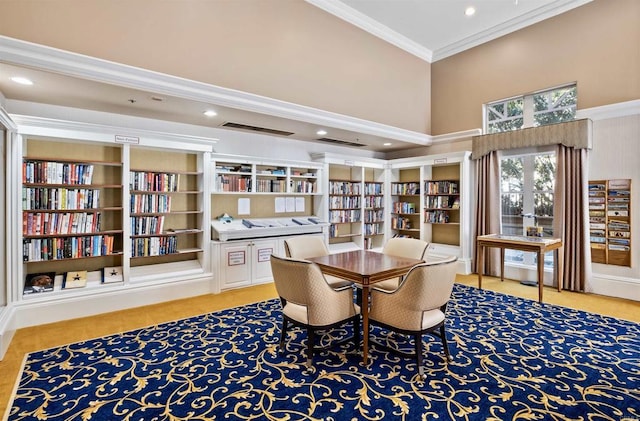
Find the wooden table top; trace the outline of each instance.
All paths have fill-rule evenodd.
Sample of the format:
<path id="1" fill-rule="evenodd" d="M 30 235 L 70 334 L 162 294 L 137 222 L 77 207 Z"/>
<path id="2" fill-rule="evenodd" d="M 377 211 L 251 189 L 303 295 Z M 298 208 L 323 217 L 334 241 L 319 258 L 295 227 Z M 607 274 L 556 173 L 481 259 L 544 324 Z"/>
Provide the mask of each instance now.
<path id="1" fill-rule="evenodd" d="M 356 250 L 310 258 L 307 259 L 318 264 L 324 273 L 336 276 L 356 282 L 364 285 L 368 285 L 380 281 L 404 275 L 415 265 L 424 262 L 421 260 L 391 256 L 368 250 Z"/>
<path id="2" fill-rule="evenodd" d="M 524 236 L 497 234 L 490 234 L 488 235 L 482 235 L 477 237 L 477 242 L 479 245 L 514 246 L 514 248 L 552 250 L 562 246 L 562 242 L 560 238 L 526 236 Z"/>

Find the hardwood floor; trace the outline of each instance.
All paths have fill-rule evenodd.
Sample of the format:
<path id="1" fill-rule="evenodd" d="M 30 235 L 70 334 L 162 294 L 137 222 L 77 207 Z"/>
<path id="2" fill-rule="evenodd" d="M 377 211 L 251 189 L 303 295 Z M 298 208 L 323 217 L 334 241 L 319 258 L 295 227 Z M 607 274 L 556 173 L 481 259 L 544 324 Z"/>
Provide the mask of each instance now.
<path id="1" fill-rule="evenodd" d="M 253 287 L 229 291 L 215 295 L 211 294 L 132 309 L 22 329 L 17 331 L 4 358 L 0 363 L 0 413 L 5 413 L 24 358 L 27 353 L 78 341 L 98 337 L 201 314 L 277 297 L 273 283 Z M 544 288 L 544 303 L 555 304 L 633 321 L 640 322 L 640 302 L 588 294 L 574 293 L 566 291 L 559 293 L 553 288 Z M 537 300 L 537 288 L 525 286 L 516 281 L 506 280 L 502 282 L 497 278 L 485 276 L 483 280 L 483 288 L 534 300 Z M 477 287 L 477 275 L 458 275 L 457 282 L 463 284 Z"/>

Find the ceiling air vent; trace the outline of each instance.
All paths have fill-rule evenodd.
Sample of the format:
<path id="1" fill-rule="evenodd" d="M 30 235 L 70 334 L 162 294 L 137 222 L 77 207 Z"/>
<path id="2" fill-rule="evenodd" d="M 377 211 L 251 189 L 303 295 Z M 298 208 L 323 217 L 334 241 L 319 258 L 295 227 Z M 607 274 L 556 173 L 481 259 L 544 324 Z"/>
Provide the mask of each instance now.
<path id="1" fill-rule="evenodd" d="M 315 139 L 318 141 L 329 143 L 337 144 L 347 146 L 359 147 L 363 147 L 366 146 L 365 144 L 347 141 L 329 138 L 324 137 L 324 138 Z"/>
<path id="2" fill-rule="evenodd" d="M 225 122 L 220 126 L 235 129 L 245 130 L 263 133 L 281 136 L 290 136 L 294 134 L 293 132 L 284 131 L 280 130 L 261 127 L 231 122 Z"/>

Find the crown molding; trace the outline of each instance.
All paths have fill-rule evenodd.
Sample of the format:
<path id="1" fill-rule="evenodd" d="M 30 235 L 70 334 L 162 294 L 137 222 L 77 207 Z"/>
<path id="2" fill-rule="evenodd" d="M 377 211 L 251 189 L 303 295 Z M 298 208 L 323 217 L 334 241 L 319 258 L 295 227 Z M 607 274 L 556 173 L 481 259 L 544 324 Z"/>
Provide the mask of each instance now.
<path id="1" fill-rule="evenodd" d="M 452 143 L 458 141 L 470 140 L 471 136 L 481 135 L 483 130 L 479 129 L 473 129 L 462 131 L 455 132 L 439 135 L 432 136 L 432 140 L 433 144 L 448 143 Z"/>
<path id="2" fill-rule="evenodd" d="M 424 46 L 417 43 L 362 13 L 350 7 L 338 0 L 304 0 L 308 3 L 313 5 L 402 49 L 427 62 L 432 63 L 482 44 L 507 34 L 593 1 L 591 0 L 560 0 L 536 9 L 471 36 L 433 51 Z"/>
<path id="3" fill-rule="evenodd" d="M 138 137 L 140 141 L 152 141 L 157 145 L 160 141 L 164 144 L 177 144 L 176 148 L 181 148 L 206 152 L 212 152 L 213 144 L 217 143 L 218 139 L 177 133 L 169 133 L 150 130 L 83 122 L 41 117 L 16 114 L 9 114 L 17 126 L 17 132 L 21 135 L 52 137 L 114 143 L 116 135 Z"/>
<path id="4" fill-rule="evenodd" d="M 429 145 L 431 141 L 428 135 L 379 123 L 262 96 L 170 75 L 96 58 L 7 37 L 0 35 L 0 55 L 5 63 L 32 67 L 41 70 L 55 72 L 70 76 L 176 97 L 294 120 L 348 130 L 424 146 Z"/>
<path id="5" fill-rule="evenodd" d="M 377 21 L 337 0 L 304 0 L 307 2 L 365 31 L 429 63 L 432 61 L 433 52 L 425 47 L 400 34 Z"/>
<path id="6" fill-rule="evenodd" d="M 564 0 L 545 5 L 529 12 L 471 36 L 438 49 L 433 52 L 433 59 L 434 62 L 448 57 L 477 46 L 544 20 L 591 2 L 593 0 Z"/>
<path id="7" fill-rule="evenodd" d="M 640 99 L 635 100 L 595 107 L 585 109 L 577 110 L 576 115 L 576 119 L 582 119 L 587 118 L 594 121 L 615 118 L 623 117 L 640 114 Z"/>

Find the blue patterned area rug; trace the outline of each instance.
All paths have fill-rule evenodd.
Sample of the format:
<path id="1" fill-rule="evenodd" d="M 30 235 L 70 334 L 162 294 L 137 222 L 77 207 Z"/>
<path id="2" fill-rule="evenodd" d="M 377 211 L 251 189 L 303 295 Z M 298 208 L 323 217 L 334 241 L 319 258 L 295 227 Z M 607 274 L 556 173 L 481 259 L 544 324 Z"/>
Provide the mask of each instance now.
<path id="1" fill-rule="evenodd" d="M 293 329 L 284 355 L 277 352 L 281 320 L 279 302 L 272 300 L 29 354 L 8 415 L 8 420 L 256 420 L 380 420 L 400 419 L 532 420 L 640 420 L 640 324 L 526 300 L 456 284 L 448 312 L 447 329 L 454 361 L 446 365 L 439 340 L 425 336 L 426 381 L 417 380 L 415 362 L 395 357 L 373 347 L 367 368 L 351 344 L 315 356 L 315 372 L 304 372 L 306 333 Z M 371 336 L 379 340 L 402 341 L 403 336 L 390 336 L 376 327 Z M 348 327 L 323 338 L 325 342 L 350 333 Z"/>

